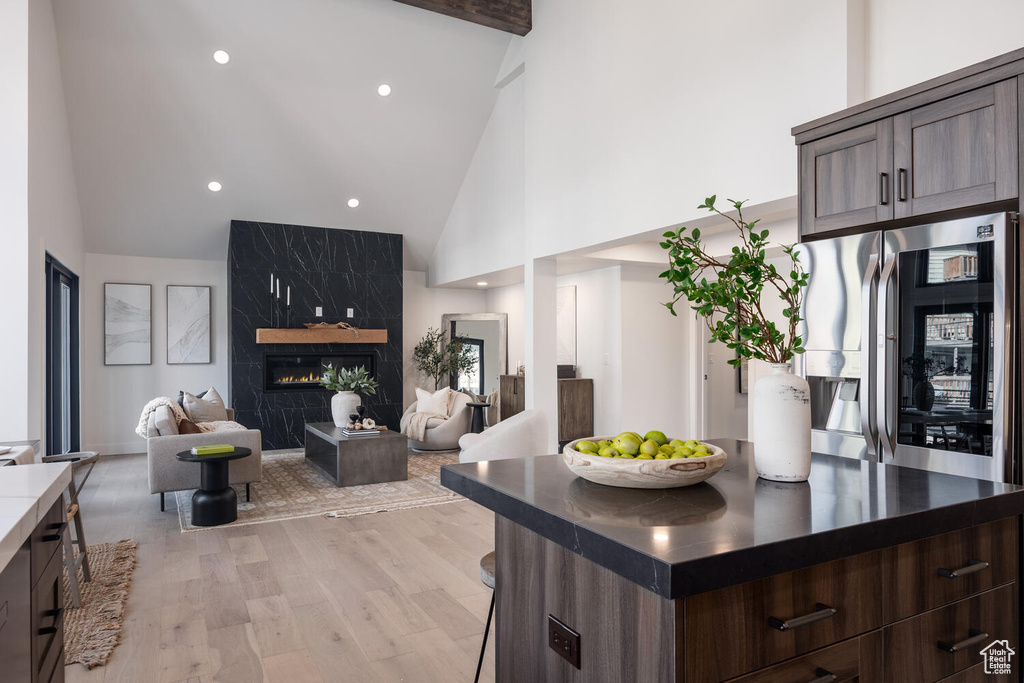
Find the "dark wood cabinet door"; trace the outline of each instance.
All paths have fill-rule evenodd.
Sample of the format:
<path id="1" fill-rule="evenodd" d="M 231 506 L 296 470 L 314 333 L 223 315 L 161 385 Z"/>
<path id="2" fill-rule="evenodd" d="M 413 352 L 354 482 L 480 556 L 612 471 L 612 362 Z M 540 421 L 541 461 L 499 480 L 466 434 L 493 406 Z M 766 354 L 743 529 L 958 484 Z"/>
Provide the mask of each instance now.
<path id="1" fill-rule="evenodd" d="M 902 218 L 1016 198 L 1018 193 L 1017 84 L 1015 80 L 1008 80 L 898 115 L 894 118 L 895 218 Z"/>
<path id="2" fill-rule="evenodd" d="M 804 144 L 800 149 L 800 188 L 799 193 L 800 229 L 802 236 L 870 224 L 893 219 L 893 122 L 890 118 Z"/>
<path id="3" fill-rule="evenodd" d="M 594 410 L 593 379 L 558 379 L 558 442 L 566 442 L 587 437 L 594 436 Z"/>
<path id="4" fill-rule="evenodd" d="M 525 410 L 525 375 L 500 375 L 499 380 L 499 420 L 504 420 L 516 414 Z"/>

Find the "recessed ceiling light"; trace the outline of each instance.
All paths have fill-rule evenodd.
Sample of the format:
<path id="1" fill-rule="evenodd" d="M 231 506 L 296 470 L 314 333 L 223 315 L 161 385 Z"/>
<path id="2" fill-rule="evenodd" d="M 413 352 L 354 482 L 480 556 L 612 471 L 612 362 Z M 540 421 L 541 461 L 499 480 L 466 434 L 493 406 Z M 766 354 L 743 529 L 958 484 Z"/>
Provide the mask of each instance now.
<path id="1" fill-rule="evenodd" d="M 378 88 L 378 94 L 383 97 L 387 97 L 391 94 L 392 90 L 391 86 L 387 84 L 381 84 Z"/>
<path id="2" fill-rule="evenodd" d="M 213 53 L 213 58 L 215 62 L 222 65 L 227 64 L 230 60 L 230 55 L 226 51 L 222 50 L 218 50 Z"/>
<path id="3" fill-rule="evenodd" d="M 484 281 L 480 281 L 476 283 L 477 285 L 482 287 L 488 285 L 488 282 Z"/>
<path id="4" fill-rule="evenodd" d="M 356 198 L 352 198 L 348 200 L 347 204 L 349 208 L 356 208 L 360 205 L 360 201 Z"/>
<path id="5" fill-rule="evenodd" d="M 222 187 L 221 183 L 217 181 L 211 181 L 208 185 L 208 189 L 213 192 L 217 192 L 221 191 Z"/>

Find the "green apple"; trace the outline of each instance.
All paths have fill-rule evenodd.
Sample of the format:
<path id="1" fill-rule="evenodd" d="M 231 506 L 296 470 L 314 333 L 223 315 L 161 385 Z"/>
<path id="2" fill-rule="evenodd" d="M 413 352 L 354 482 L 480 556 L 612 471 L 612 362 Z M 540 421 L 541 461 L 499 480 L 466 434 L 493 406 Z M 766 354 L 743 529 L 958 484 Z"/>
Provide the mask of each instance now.
<path id="1" fill-rule="evenodd" d="M 597 455 L 604 457 L 617 457 L 619 454 L 617 450 L 611 446 L 609 446 L 599 449 Z"/>
<path id="2" fill-rule="evenodd" d="M 679 448 L 684 446 L 685 442 L 679 439 L 672 439 L 668 445 L 674 448 Z"/>
<path id="3" fill-rule="evenodd" d="M 604 448 L 610 447 L 612 446 L 612 442 L 608 440 L 602 440 L 598 442 L 599 449 Z"/>
<path id="4" fill-rule="evenodd" d="M 663 432 L 654 430 L 656 431 L 650 431 L 644 436 L 645 440 L 655 441 L 659 446 L 668 444 L 669 440 Z"/>
<path id="5" fill-rule="evenodd" d="M 635 456 L 639 451 L 642 444 L 642 440 L 629 434 L 624 434 L 616 439 L 612 445 L 623 455 Z"/>
<path id="6" fill-rule="evenodd" d="M 659 444 L 652 440 L 647 440 L 642 443 L 640 447 L 640 454 L 650 456 L 653 458 L 653 456 L 659 453 Z"/>
<path id="7" fill-rule="evenodd" d="M 597 453 L 599 449 L 598 445 L 592 441 L 588 440 L 583 440 L 576 445 L 576 450 L 582 453 L 586 453 L 593 454 Z"/>

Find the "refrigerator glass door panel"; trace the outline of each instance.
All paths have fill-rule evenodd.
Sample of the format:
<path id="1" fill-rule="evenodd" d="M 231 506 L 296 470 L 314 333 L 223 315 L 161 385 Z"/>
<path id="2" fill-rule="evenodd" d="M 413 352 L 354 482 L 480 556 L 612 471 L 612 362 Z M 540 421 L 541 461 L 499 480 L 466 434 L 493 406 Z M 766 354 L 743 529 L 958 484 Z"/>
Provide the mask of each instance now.
<path id="1" fill-rule="evenodd" d="M 801 308 L 801 334 L 806 353 L 796 357 L 795 370 L 808 380 L 811 388 L 812 420 L 812 448 L 817 452 L 853 457 L 876 457 L 874 378 L 874 335 L 875 313 L 873 305 L 877 288 L 881 233 L 874 232 L 798 244 L 801 265 L 809 277 Z"/>
<path id="2" fill-rule="evenodd" d="M 1006 214 L 998 214 L 886 232 L 881 292 L 887 308 L 881 315 L 878 342 L 882 357 L 878 379 L 885 384 L 881 396 L 883 459 L 896 464 L 1000 481 L 1004 478 L 1003 430 L 1003 398 L 1007 391 L 1005 335 L 1005 288 L 1007 248 Z"/>

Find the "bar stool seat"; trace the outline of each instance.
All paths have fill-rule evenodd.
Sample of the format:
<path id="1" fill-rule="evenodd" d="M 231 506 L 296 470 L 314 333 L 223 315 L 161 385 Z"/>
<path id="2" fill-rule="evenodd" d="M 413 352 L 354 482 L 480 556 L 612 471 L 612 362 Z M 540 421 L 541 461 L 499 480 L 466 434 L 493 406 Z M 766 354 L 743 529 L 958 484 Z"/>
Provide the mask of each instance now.
<path id="1" fill-rule="evenodd" d="M 496 556 L 494 550 L 481 558 L 480 565 L 480 577 L 483 584 L 494 591 L 496 583 L 495 578 L 495 570 Z M 483 636 L 483 640 L 474 682 L 478 683 L 484 657 L 495 604 L 495 595 L 492 591 L 492 598 L 491 600 Z"/>
<path id="2" fill-rule="evenodd" d="M 62 533 L 62 539 L 64 562 L 74 608 L 81 608 L 81 594 L 77 570 L 82 569 L 82 583 L 92 580 L 88 559 L 87 548 L 78 497 L 99 456 L 96 452 L 87 451 L 41 457 L 44 463 L 69 462 L 72 468 L 72 479 L 65 493 L 65 500 L 67 504 L 67 520 Z M 76 484 L 75 475 L 84 470 L 84 476 Z M 71 534 L 73 525 L 76 533 Z"/>

